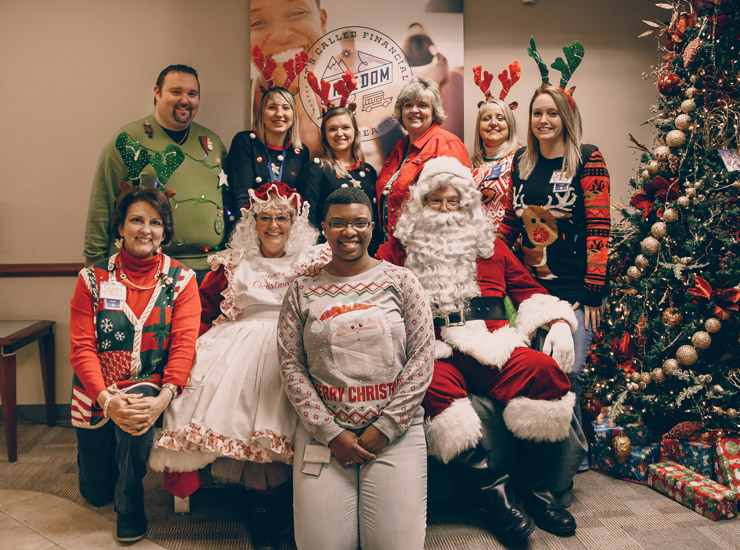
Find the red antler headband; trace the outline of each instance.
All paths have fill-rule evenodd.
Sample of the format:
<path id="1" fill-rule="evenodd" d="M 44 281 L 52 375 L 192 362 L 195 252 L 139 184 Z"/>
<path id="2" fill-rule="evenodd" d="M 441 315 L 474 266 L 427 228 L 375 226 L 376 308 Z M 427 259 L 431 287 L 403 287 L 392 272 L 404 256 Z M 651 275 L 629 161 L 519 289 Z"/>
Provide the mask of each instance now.
<path id="1" fill-rule="evenodd" d="M 278 181 L 274 181 L 265 184 L 258 188 L 249 190 L 249 199 L 243 209 L 250 210 L 257 203 L 265 203 L 270 200 L 271 195 L 284 199 L 295 208 L 297 214 L 301 214 L 303 207 L 305 203 L 297 191 L 286 184 Z"/>
<path id="2" fill-rule="evenodd" d="M 290 86 L 307 65 L 308 57 L 305 51 L 300 52 L 292 59 L 290 59 L 282 64 L 286 74 L 286 79 L 283 85 L 278 87 L 272 79 L 272 76 L 277 64 L 273 59 L 264 55 L 258 45 L 255 45 L 252 51 L 252 58 L 255 65 L 261 73 L 268 86 L 269 90 L 277 88 L 282 88 L 288 90 Z"/>
<path id="3" fill-rule="evenodd" d="M 329 100 L 329 94 L 331 87 L 330 83 L 324 80 L 319 80 L 313 72 L 308 71 L 307 77 L 307 81 L 312 90 L 317 94 L 326 108 L 324 112 L 336 107 L 346 107 L 353 112 L 356 107 L 355 103 L 347 104 L 351 94 L 357 87 L 357 82 L 352 71 L 347 70 L 338 81 L 335 82 L 333 86 L 335 90 L 341 98 L 338 106 Z"/>
<path id="4" fill-rule="evenodd" d="M 518 61 L 515 61 L 509 65 L 508 70 L 504 69 L 498 76 L 498 78 L 502 84 L 503 88 L 499 95 L 500 100 L 505 99 L 512 86 L 520 79 L 521 73 L 521 67 Z M 475 83 L 485 95 L 486 99 L 490 99 L 493 97 L 490 88 L 493 76 L 492 74 L 486 71 L 482 71 L 482 66 L 479 65 L 473 68 L 474 78 Z"/>

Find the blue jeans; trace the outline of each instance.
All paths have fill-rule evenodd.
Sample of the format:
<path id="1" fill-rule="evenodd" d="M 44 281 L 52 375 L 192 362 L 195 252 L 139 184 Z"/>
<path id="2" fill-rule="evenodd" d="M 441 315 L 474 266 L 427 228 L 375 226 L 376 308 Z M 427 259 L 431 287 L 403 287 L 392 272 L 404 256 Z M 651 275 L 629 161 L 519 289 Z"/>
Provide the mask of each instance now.
<path id="1" fill-rule="evenodd" d="M 117 511 L 124 514 L 144 513 L 143 479 L 147 472 L 147 463 L 153 443 L 154 432 L 153 427 L 142 436 L 132 436 L 121 429 L 110 419 L 105 425 L 96 429 L 76 428 L 78 447 L 77 461 L 79 472 L 79 489 L 83 497 L 92 505 L 101 506 L 114 500 Z M 140 385 L 131 389 L 128 393 L 141 393 L 145 396 L 155 396 L 159 393 L 157 389 L 148 385 Z"/>
<path id="2" fill-rule="evenodd" d="M 579 423 L 582 425 L 582 421 L 580 403 L 584 378 L 583 370 L 585 365 L 588 350 L 594 337 L 594 329 L 590 326 L 588 330 L 585 329 L 585 311 L 582 305 L 575 312 L 576 318 L 578 322 L 578 327 L 576 331 L 573 335 L 574 345 L 574 363 L 572 371 L 568 374 L 571 384 L 571 389 L 576 395 L 575 413 Z M 606 305 L 606 298 L 603 299 L 602 306 Z"/>
<path id="3" fill-rule="evenodd" d="M 295 537 L 298 550 L 355 550 L 360 547 L 364 550 L 423 550 L 426 525 L 427 483 L 427 454 L 422 419 L 418 417 L 405 433 L 396 439 L 378 454 L 377 458 L 362 468 L 358 466 L 343 467 L 333 455 L 329 464 L 325 464 L 318 478 L 301 472 L 305 445 L 314 440 L 300 422 L 295 437 L 293 469 Z"/>

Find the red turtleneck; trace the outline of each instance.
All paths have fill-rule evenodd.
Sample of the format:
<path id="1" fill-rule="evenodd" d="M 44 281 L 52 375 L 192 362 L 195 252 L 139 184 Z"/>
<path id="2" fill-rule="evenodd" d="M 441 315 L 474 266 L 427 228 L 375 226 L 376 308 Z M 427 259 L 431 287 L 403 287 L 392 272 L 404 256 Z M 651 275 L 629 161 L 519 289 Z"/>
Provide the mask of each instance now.
<path id="1" fill-rule="evenodd" d="M 71 301 L 71 313 L 70 326 L 71 348 L 70 358 L 73 369 L 88 392 L 88 396 L 94 401 L 100 392 L 106 389 L 98 356 L 94 321 L 95 303 L 82 277 L 78 277 L 77 285 Z M 172 383 L 181 387 L 185 385 L 193 362 L 201 310 L 196 280 L 194 276 L 180 292 L 174 304 L 167 366 L 164 371 L 163 383 Z M 159 254 L 152 258 L 142 259 L 133 257 L 122 248 L 116 266 L 116 280 L 121 280 L 118 264 L 120 262 L 126 275 L 131 282 L 142 287 L 152 286 L 159 262 L 163 255 Z M 142 314 L 154 290 L 140 290 L 125 284 L 127 288 L 126 302 L 137 317 Z"/>

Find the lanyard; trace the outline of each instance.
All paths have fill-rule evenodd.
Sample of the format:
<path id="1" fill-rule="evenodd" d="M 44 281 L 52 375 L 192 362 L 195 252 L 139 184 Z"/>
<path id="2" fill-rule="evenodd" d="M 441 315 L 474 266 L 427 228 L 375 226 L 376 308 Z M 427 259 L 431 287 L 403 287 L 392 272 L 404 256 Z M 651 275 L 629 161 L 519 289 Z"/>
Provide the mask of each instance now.
<path id="1" fill-rule="evenodd" d="M 282 158 L 279 169 L 277 181 L 283 182 L 283 165 L 285 161 L 286 157 L 286 143 L 284 140 L 282 154 Z M 268 171 L 270 179 L 270 182 L 276 181 L 273 172 L 271 159 L 268 146 L 265 143 L 265 149 L 266 155 L 268 162 Z"/>

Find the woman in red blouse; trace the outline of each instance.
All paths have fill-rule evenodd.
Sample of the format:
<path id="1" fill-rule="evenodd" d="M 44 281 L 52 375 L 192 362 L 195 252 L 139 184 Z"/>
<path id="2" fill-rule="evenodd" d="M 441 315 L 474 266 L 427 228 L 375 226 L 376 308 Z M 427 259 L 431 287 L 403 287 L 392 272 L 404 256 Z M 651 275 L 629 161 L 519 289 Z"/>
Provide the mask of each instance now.
<path id="1" fill-rule="evenodd" d="M 79 480 L 80 493 L 93 505 L 101 506 L 114 500 L 117 513 L 116 539 L 125 542 L 137 541 L 145 535 L 147 526 L 144 508 L 142 481 L 153 440 L 152 426 L 187 381 L 194 354 L 201 309 L 194 272 L 161 252 L 160 246 L 168 243 L 173 233 L 172 213 L 168 198 L 159 190 L 136 188 L 121 196 L 112 221 L 122 243 L 120 252 L 81 270 L 71 305 L 71 362 L 74 372 L 71 412 L 73 426 L 77 427 Z"/>
<path id="2" fill-rule="evenodd" d="M 383 241 L 387 241 L 392 235 L 403 204 L 409 196 L 409 189 L 416 181 L 426 161 L 432 158 L 443 156 L 454 157 L 466 166 L 470 167 L 467 151 L 462 141 L 455 135 L 440 127 L 446 116 L 443 109 L 438 86 L 435 82 L 416 75 L 402 88 L 395 103 L 394 114 L 408 134 L 396 143 L 379 174 L 376 186 L 378 212 L 379 216 L 378 221 L 383 233 Z"/>

